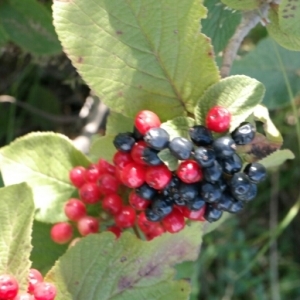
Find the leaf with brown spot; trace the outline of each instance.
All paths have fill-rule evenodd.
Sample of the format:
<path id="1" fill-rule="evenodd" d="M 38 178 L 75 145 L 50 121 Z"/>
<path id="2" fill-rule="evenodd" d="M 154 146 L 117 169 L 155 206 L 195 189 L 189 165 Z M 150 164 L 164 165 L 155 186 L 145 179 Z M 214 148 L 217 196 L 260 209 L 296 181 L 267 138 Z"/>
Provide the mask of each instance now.
<path id="1" fill-rule="evenodd" d="M 187 226 L 184 230 L 176 234 L 167 233 L 149 242 L 140 240 L 128 232 L 122 234 L 121 238 L 117 239 L 110 233 L 103 233 L 99 235 L 92 235 L 84 238 L 62 256 L 46 277 L 46 281 L 54 282 L 58 290 L 57 300 L 90 300 L 99 299 L 103 300 L 110 299 L 117 300 L 126 299 L 135 300 L 150 299 L 179 300 L 188 299 L 190 288 L 187 281 L 173 281 L 175 270 L 171 267 L 176 264 L 188 260 L 195 260 L 199 254 L 202 232 L 202 223 L 194 222 L 191 226 Z"/>

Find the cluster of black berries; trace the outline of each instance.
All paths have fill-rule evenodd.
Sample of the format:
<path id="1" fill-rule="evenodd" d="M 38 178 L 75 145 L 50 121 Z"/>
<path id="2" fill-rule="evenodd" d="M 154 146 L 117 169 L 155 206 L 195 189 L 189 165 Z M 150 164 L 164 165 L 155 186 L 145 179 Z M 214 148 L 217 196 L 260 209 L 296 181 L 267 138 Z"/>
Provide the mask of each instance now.
<path id="1" fill-rule="evenodd" d="M 126 166 L 122 165 L 120 172 L 120 179 L 124 185 L 135 190 L 136 195 L 149 202 L 145 211 L 146 219 L 151 222 L 161 222 L 167 231 L 175 232 L 184 228 L 178 223 L 184 223 L 184 217 L 196 220 L 213 222 L 219 219 L 224 211 L 235 213 L 241 211 L 246 203 L 254 199 L 257 192 L 257 183 L 261 182 L 266 176 L 266 171 L 263 165 L 256 163 L 248 164 L 242 172 L 243 162 L 236 152 L 236 145 L 244 145 L 249 143 L 254 139 L 255 130 L 251 123 L 243 123 L 229 135 L 213 138 L 212 132 L 222 133 L 228 131 L 230 124 L 231 116 L 228 110 L 219 106 L 214 106 L 208 113 L 206 119 L 206 125 L 197 125 L 189 129 L 189 138 L 178 137 L 171 139 L 167 131 L 160 127 L 160 120 L 153 112 L 141 111 L 135 119 L 135 129 L 133 133 L 120 133 L 115 137 L 114 144 L 118 151 L 130 155 Z M 177 171 L 171 172 L 160 159 L 158 153 L 167 147 L 171 154 L 180 161 Z M 168 230 L 172 226 L 180 229 Z M 116 168 L 120 167 L 115 163 Z"/>

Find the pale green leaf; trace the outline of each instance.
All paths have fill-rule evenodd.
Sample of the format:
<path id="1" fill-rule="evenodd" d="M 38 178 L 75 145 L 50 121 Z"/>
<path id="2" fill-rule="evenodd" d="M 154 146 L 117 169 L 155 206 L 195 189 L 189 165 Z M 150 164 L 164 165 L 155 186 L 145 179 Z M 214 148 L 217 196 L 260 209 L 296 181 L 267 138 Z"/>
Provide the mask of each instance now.
<path id="1" fill-rule="evenodd" d="M 57 300 L 92 300 L 99 299 L 104 300 L 108 299 L 119 300 L 140 300 L 145 299 L 158 300 L 181 300 L 188 299 L 190 288 L 187 281 L 173 281 L 175 270 L 170 267 L 185 260 L 195 260 L 199 252 L 202 232 L 202 224 L 195 222 L 177 234 L 166 233 L 150 242 L 140 240 L 128 232 L 123 233 L 117 241 L 111 233 L 103 233 L 99 235 L 92 235 L 84 238 L 62 256 L 44 280 L 54 282 L 58 290 Z"/>
<path id="2" fill-rule="evenodd" d="M 283 164 L 286 160 L 293 159 L 295 158 L 294 154 L 289 150 L 288 149 L 284 149 L 282 150 L 278 150 L 274 152 L 268 156 L 258 161 L 260 163 L 264 165 L 267 169 L 269 168 L 278 167 Z"/>
<path id="3" fill-rule="evenodd" d="M 255 48 L 255 49 L 241 59 L 234 62 L 231 72 L 233 74 L 243 74 L 256 79 L 264 84 L 266 88 L 266 92 L 263 103 L 270 109 L 275 109 L 289 104 L 289 98 L 285 80 L 284 77 L 284 71 L 286 74 L 293 93 L 295 95 L 300 92 L 300 78 L 299 74 L 300 66 L 300 57 L 298 52 L 291 51 L 284 48 L 275 43 L 270 37 L 261 41 Z M 282 62 L 282 66 L 279 60 L 279 58 Z"/>
<path id="4" fill-rule="evenodd" d="M 171 140 L 176 137 L 182 137 L 189 138 L 189 134 L 188 132 L 189 128 L 195 125 L 195 120 L 189 117 L 178 117 L 164 123 L 162 123 L 160 127 L 164 129 L 168 132 L 170 136 L 170 140 Z"/>
<path id="5" fill-rule="evenodd" d="M 63 211 L 63 204 L 71 197 L 76 190 L 71 184 L 69 180 L 69 171 L 76 166 L 82 166 L 87 167 L 90 162 L 85 156 L 72 145 L 71 141 L 62 135 L 53 133 L 32 133 L 18 139 L 9 145 L 0 150 L 0 167 L 5 185 L 9 185 L 18 183 L 25 182 L 32 188 L 36 211 L 36 219 L 40 221 L 53 223 L 67 219 L 66 218 Z"/>
<path id="6" fill-rule="evenodd" d="M 261 0 L 221 0 L 222 2 L 228 6 L 233 9 L 240 10 L 251 10 L 255 9 L 259 7 L 261 3 Z"/>
<path id="7" fill-rule="evenodd" d="M 212 48 L 208 39 L 199 32 L 199 20 L 206 16 L 206 10 L 199 0 L 162 0 L 158 1 L 138 0 L 121 1 L 117 0 L 85 0 L 55 1 L 54 3 L 54 24 L 65 51 L 78 71 L 86 82 L 111 109 L 128 116 L 133 117 L 142 109 L 148 109 L 157 113 L 163 121 L 185 114 L 193 111 L 196 101 L 208 87 L 219 80 L 219 75 L 214 59 Z"/>
<path id="8" fill-rule="evenodd" d="M 0 253 L 0 274 L 11 274 L 17 279 L 21 291 L 27 291 L 27 278 L 31 263 L 29 259 L 30 253 L 32 248 L 31 243 L 31 236 L 34 213 L 34 209 L 33 196 L 31 191 L 27 184 L 23 183 L 17 185 L 13 185 L 6 187 L 0 189 Z"/>
<path id="9" fill-rule="evenodd" d="M 50 12 L 41 4 L 34 0 L 18 1 L 20 0 L 10 0 L 4 1 L 0 4 L 0 22 L 11 40 L 26 50 L 35 54 L 46 55 L 60 53 L 62 50 L 53 26 L 52 23 L 52 18 Z"/>
<path id="10" fill-rule="evenodd" d="M 114 141 L 115 136 L 107 135 L 108 136 L 103 136 L 98 138 L 94 140 L 92 144 L 89 152 L 89 156 L 93 162 L 97 162 L 100 158 L 104 159 L 111 163 L 114 155 L 117 150 L 113 144 L 113 139 Z"/>
<path id="11" fill-rule="evenodd" d="M 158 155 L 159 157 L 164 163 L 168 168 L 168 169 L 172 171 L 176 171 L 178 167 L 179 164 L 178 159 L 173 156 L 169 149 L 165 149 L 161 151 L 160 151 Z"/>
<path id="12" fill-rule="evenodd" d="M 212 44 L 214 48 L 215 53 L 218 53 L 224 49 L 239 23 L 241 19 L 241 12 L 231 10 L 223 4 L 222 4 L 220 0 L 205 0 L 204 3 L 208 10 L 207 18 L 202 20 L 202 32 L 211 38 Z"/>
<path id="13" fill-rule="evenodd" d="M 112 111 L 110 111 L 107 119 L 106 128 L 106 133 L 107 135 L 111 135 L 113 136 L 119 134 L 117 133 L 129 132 L 133 132 L 134 122 L 133 118 L 129 118 L 119 113 Z"/>
<path id="14" fill-rule="evenodd" d="M 293 35 L 288 32 L 282 31 L 284 30 L 280 27 L 278 13 L 276 9 L 272 7 L 269 11 L 268 17 L 270 22 L 266 25 L 269 34 L 279 45 L 290 50 L 296 51 L 300 51 L 300 37 L 296 36 Z"/>
<path id="15" fill-rule="evenodd" d="M 8 41 L 8 39 L 9 41 L 8 36 L 0 22 L 0 47 L 5 45 Z M 0 8 L 1 10 L 1 5 Z"/>
<path id="16" fill-rule="evenodd" d="M 247 119 L 254 110 L 255 106 L 261 102 L 264 95 L 265 89 L 263 85 L 255 79 L 241 75 L 236 75 L 223 79 L 209 88 L 199 100 L 195 109 L 196 123 L 199 124 L 205 124 L 205 120 L 208 110 L 217 104 L 228 109 L 232 116 L 230 127 L 230 131 L 232 131 L 241 123 Z"/>
<path id="17" fill-rule="evenodd" d="M 297 37 L 300 38 L 300 21 L 299 23 L 300 17 L 300 1 L 296 0 L 292 2 L 293 1 L 287 0 L 281 0 L 279 7 L 278 15 L 279 17 L 279 24 L 281 29 L 289 34 Z"/>

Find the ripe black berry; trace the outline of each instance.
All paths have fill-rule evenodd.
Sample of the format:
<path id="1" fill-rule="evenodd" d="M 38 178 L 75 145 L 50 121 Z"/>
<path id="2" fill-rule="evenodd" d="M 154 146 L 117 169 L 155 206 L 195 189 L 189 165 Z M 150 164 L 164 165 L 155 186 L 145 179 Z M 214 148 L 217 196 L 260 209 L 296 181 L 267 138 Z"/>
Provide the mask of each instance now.
<path id="1" fill-rule="evenodd" d="M 142 140 L 143 139 L 143 135 L 139 132 L 137 128 L 134 126 L 133 131 L 133 136 L 136 141 Z"/>
<path id="2" fill-rule="evenodd" d="M 161 220 L 163 218 L 155 212 L 154 211 L 152 208 L 147 208 L 145 211 L 145 215 L 147 220 L 153 222 L 157 222 Z"/>
<path id="3" fill-rule="evenodd" d="M 221 198 L 222 194 L 222 192 L 218 185 L 207 182 L 201 185 L 201 191 L 200 193 L 204 200 L 209 203 L 214 203 L 218 202 Z"/>
<path id="4" fill-rule="evenodd" d="M 156 190 L 148 185 L 149 184 L 145 183 L 139 187 L 135 189 L 136 194 L 140 196 L 142 198 L 146 200 L 152 200 L 157 194 L 157 190 Z"/>
<path id="5" fill-rule="evenodd" d="M 193 145 L 190 141 L 185 138 L 181 137 L 175 137 L 169 144 L 169 146 L 168 146 L 172 154 L 177 158 L 181 160 L 185 160 L 189 158 L 191 154 L 192 148 L 193 150 Z"/>
<path id="6" fill-rule="evenodd" d="M 257 185 L 255 183 L 251 183 L 250 186 L 249 190 L 248 191 L 245 195 L 240 195 L 242 196 L 237 197 L 237 199 L 245 202 L 249 202 L 255 198 L 257 194 Z"/>
<path id="7" fill-rule="evenodd" d="M 229 157 L 219 160 L 219 164 L 220 164 L 222 168 L 224 173 L 231 175 L 240 171 L 242 167 L 242 161 L 240 157 L 235 153 L 234 152 L 233 156 Z"/>
<path id="8" fill-rule="evenodd" d="M 232 138 L 238 146 L 239 145 L 245 145 L 251 142 L 254 138 L 255 134 L 255 130 L 254 126 L 250 123 L 246 122 L 242 122 L 239 127 L 234 130 L 231 134 Z"/>
<path id="9" fill-rule="evenodd" d="M 208 204 L 206 207 L 205 213 L 204 214 L 204 218 L 209 222 L 214 222 L 220 219 L 222 215 L 222 211 L 216 208 L 212 205 Z"/>
<path id="10" fill-rule="evenodd" d="M 213 142 L 213 137 L 211 131 L 206 127 L 202 125 L 196 125 L 189 129 L 189 134 L 191 139 L 195 145 L 200 146 L 207 146 L 212 144 Z"/>
<path id="11" fill-rule="evenodd" d="M 262 181 L 266 178 L 266 169 L 262 164 L 258 163 L 251 163 L 246 166 L 244 170 L 244 173 L 247 174 L 250 180 L 255 183 L 258 183 Z"/>
<path id="12" fill-rule="evenodd" d="M 199 195 L 195 197 L 192 201 L 189 202 L 188 201 L 186 205 L 189 210 L 194 211 L 198 211 L 205 206 L 206 203 L 204 199 Z"/>
<path id="13" fill-rule="evenodd" d="M 243 210 L 244 206 L 244 203 L 241 201 L 235 201 L 231 206 L 228 211 L 229 212 L 234 214 L 239 212 Z"/>
<path id="14" fill-rule="evenodd" d="M 163 163 L 159 157 L 158 155 L 158 151 L 147 147 L 143 149 L 142 156 L 142 160 L 148 165 L 153 166 L 157 166 L 163 164 Z"/>
<path id="15" fill-rule="evenodd" d="M 243 173 L 239 172 L 233 175 L 229 184 L 232 195 L 238 200 L 242 200 L 242 198 L 246 195 L 250 188 L 251 184 L 251 183 L 247 175 Z"/>
<path id="16" fill-rule="evenodd" d="M 212 149 L 208 149 L 203 147 L 200 147 L 195 150 L 193 155 L 195 160 L 201 167 L 205 168 L 213 166 L 215 158 L 216 158 L 215 153 Z"/>
<path id="17" fill-rule="evenodd" d="M 180 200 L 185 203 L 192 202 L 194 198 L 198 195 L 199 191 L 198 190 L 198 184 L 189 184 L 182 182 L 180 185 L 179 190 Z"/>
<path id="18" fill-rule="evenodd" d="M 218 162 L 215 159 L 213 166 L 203 169 L 203 172 L 205 180 L 209 182 L 213 183 L 217 182 L 220 178 L 222 174 L 222 169 Z"/>
<path id="19" fill-rule="evenodd" d="M 230 208 L 235 201 L 235 200 L 232 196 L 228 191 L 225 191 L 222 195 L 222 196 L 219 202 L 218 202 L 216 207 L 220 210 L 227 211 L 231 210 L 230 209 Z"/>
<path id="20" fill-rule="evenodd" d="M 213 143 L 213 148 L 215 152 L 216 157 L 221 159 L 229 157 L 233 155 L 234 154 L 236 149 L 236 145 L 234 141 L 231 137 L 227 136 L 222 136 L 224 137 L 217 138 Z"/>
<path id="21" fill-rule="evenodd" d="M 167 147 L 168 145 L 170 136 L 169 135 L 167 131 L 162 128 L 153 128 L 149 130 L 148 130 L 144 137 L 144 141 L 146 142 L 148 146 L 156 150 L 161 150 Z"/>
<path id="22" fill-rule="evenodd" d="M 164 217 L 170 213 L 171 213 L 172 209 L 172 202 L 167 199 L 169 198 L 166 198 L 161 195 L 160 195 L 152 202 L 150 207 L 152 211 L 162 219 Z"/>
<path id="23" fill-rule="evenodd" d="M 132 133 L 128 133 L 128 132 L 126 133 L 119 133 L 114 139 L 113 143 L 116 148 L 117 149 L 123 152 L 130 152 L 135 143 L 135 139 L 133 138 Z"/>

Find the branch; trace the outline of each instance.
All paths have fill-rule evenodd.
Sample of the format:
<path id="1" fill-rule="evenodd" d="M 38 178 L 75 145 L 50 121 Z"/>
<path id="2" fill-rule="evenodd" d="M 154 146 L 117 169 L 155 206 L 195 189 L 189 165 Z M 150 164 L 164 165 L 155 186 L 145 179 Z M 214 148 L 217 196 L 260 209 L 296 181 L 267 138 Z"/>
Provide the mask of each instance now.
<path id="1" fill-rule="evenodd" d="M 267 3 L 262 4 L 258 9 L 246 12 L 243 13 L 242 19 L 234 34 L 228 43 L 223 53 L 223 57 L 222 66 L 220 72 L 222 78 L 229 76 L 231 67 L 235 58 L 239 48 L 242 42 L 247 35 L 258 23 L 266 18 L 270 5 L 272 1 L 264 1 Z"/>

